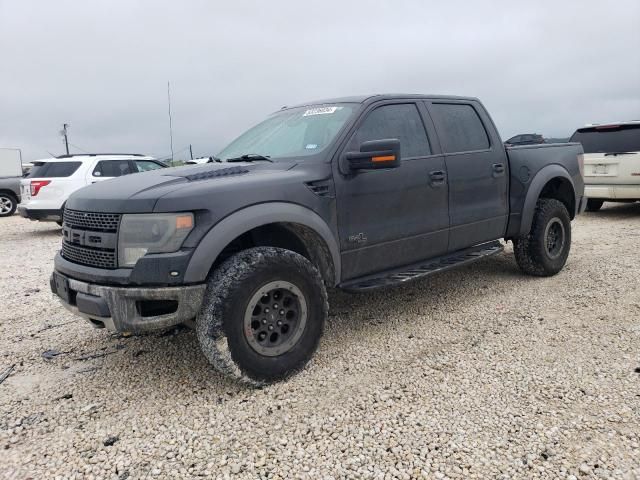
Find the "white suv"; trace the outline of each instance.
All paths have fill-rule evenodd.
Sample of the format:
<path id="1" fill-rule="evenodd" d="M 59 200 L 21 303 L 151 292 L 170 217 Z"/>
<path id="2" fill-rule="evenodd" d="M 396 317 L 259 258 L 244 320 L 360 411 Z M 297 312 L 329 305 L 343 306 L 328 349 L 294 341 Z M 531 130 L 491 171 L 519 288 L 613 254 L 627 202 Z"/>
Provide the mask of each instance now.
<path id="1" fill-rule="evenodd" d="M 640 200 L 640 121 L 631 121 L 608 124 L 589 125 L 579 129 L 571 136 L 570 142 L 581 142 L 584 150 L 584 169 L 585 195 L 588 199 L 587 206 L 588 211 L 598 211 L 605 201 L 617 202 L 624 202 Z"/>
<path id="2" fill-rule="evenodd" d="M 81 155 L 65 155 L 44 160 L 33 161 L 34 165 L 28 176 L 21 181 L 22 202 L 18 207 L 18 211 L 21 216 L 32 220 L 49 221 L 55 221 L 61 224 L 64 205 L 69 196 L 77 190 L 87 185 L 129 174 L 152 170 L 167 166 L 151 157 L 138 154 L 83 154 Z"/>

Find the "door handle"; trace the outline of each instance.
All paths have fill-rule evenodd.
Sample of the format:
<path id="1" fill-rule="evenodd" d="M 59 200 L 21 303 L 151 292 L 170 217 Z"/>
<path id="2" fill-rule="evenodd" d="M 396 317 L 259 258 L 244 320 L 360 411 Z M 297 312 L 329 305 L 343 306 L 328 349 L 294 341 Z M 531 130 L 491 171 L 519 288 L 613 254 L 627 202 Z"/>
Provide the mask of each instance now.
<path id="1" fill-rule="evenodd" d="M 430 181 L 431 185 L 435 186 L 444 184 L 446 176 L 445 172 L 443 171 L 433 171 L 429 173 Z"/>
<path id="2" fill-rule="evenodd" d="M 505 169 L 504 165 L 501 163 L 497 163 L 492 165 L 494 173 L 504 173 Z"/>

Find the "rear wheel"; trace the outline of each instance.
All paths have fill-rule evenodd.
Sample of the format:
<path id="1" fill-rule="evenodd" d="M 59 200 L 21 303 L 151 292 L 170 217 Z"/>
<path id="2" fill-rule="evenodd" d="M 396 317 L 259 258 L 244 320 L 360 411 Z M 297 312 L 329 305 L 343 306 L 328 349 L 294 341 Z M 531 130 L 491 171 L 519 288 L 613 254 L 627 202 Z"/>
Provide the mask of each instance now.
<path id="1" fill-rule="evenodd" d="M 282 379 L 303 368 L 316 350 L 323 330 L 328 308 L 326 291 L 319 272 L 306 258 L 292 251 L 270 247 L 257 247 L 242 251 L 228 259 L 214 271 L 209 281 L 202 308 L 196 322 L 197 335 L 202 351 L 213 366 L 223 373 L 255 385 L 265 384 Z"/>
<path id="2" fill-rule="evenodd" d="M 564 204 L 555 199 L 540 198 L 537 203 L 530 233 L 525 236 L 514 239 L 514 253 L 518 265 L 523 272 L 535 276 L 552 276 L 559 272 L 564 266 L 569 254 L 571 242 L 571 224 L 569 214 Z"/>
<path id="3" fill-rule="evenodd" d="M 587 202 L 586 210 L 590 212 L 594 212 L 600 210 L 600 209 L 603 205 L 604 201 L 603 200 L 593 199 L 588 199 Z"/>
<path id="4" fill-rule="evenodd" d="M 15 213 L 17 206 L 17 198 L 13 195 L 9 193 L 0 193 L 0 217 L 7 217 L 12 215 Z"/>

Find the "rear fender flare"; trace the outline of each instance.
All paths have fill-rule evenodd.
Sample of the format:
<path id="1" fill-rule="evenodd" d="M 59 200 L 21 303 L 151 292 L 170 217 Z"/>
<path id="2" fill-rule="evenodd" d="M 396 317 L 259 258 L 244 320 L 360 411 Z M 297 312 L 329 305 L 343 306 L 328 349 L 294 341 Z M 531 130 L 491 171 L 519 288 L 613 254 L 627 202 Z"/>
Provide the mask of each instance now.
<path id="1" fill-rule="evenodd" d="M 325 221 L 314 211 L 296 204 L 281 202 L 269 202 L 244 208 L 231 214 L 212 227 L 199 243 L 192 256 L 186 271 L 184 281 L 190 283 L 197 283 L 205 281 L 215 261 L 226 246 L 241 235 L 257 227 L 273 223 L 290 223 L 303 225 L 313 230 L 323 239 L 330 253 L 334 271 L 334 285 L 339 284 L 341 272 L 340 252 L 337 243 L 331 230 Z"/>
<path id="2" fill-rule="evenodd" d="M 543 189 L 548 182 L 553 179 L 559 177 L 566 179 L 571 184 L 573 191 L 575 197 L 575 185 L 568 171 L 559 165 L 553 164 L 542 168 L 535 176 L 532 180 L 528 189 L 524 203 L 522 212 L 520 230 L 520 235 L 527 235 L 531 228 L 536 207 L 537 202 Z M 569 212 L 571 216 L 576 212 Z"/>

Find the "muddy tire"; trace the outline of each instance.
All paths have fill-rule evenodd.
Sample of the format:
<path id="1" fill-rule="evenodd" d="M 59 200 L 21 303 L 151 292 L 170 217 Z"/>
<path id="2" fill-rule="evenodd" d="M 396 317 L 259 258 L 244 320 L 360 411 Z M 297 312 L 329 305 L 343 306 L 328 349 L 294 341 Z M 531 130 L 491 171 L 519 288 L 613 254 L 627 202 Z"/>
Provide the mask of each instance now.
<path id="1" fill-rule="evenodd" d="M 292 251 L 271 247 L 257 247 L 242 251 L 225 260 L 210 276 L 202 307 L 196 321 L 197 336 L 204 355 L 217 370 L 241 381 L 255 385 L 261 385 L 281 380 L 303 368 L 317 349 L 328 311 L 327 295 L 320 273 L 306 258 Z"/>
<path id="2" fill-rule="evenodd" d="M 6 217 L 10 216 L 14 214 L 16 210 L 18 202 L 16 197 L 10 193 L 0 193 L 0 217 Z"/>
<path id="3" fill-rule="evenodd" d="M 557 274 L 564 266 L 569 254 L 571 242 L 571 223 L 569 214 L 564 204 L 555 199 L 540 198 L 537 203 L 530 233 L 525 236 L 514 239 L 514 252 L 517 264 L 524 273 L 536 276 L 551 276 Z"/>
<path id="4" fill-rule="evenodd" d="M 599 210 L 600 210 L 603 205 L 604 201 L 603 200 L 593 199 L 588 199 L 587 201 L 586 210 L 590 212 L 595 212 Z"/>

